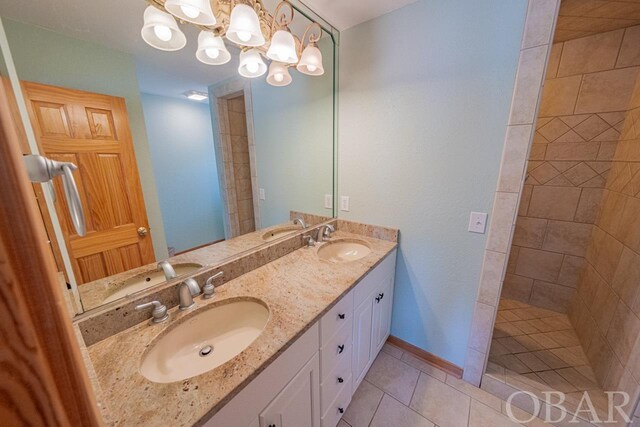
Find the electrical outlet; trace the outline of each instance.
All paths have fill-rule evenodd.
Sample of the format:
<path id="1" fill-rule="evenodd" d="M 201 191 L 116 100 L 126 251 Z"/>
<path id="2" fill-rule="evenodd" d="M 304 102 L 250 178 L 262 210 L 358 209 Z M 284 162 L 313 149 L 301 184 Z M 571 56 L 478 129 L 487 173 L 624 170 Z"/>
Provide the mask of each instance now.
<path id="1" fill-rule="evenodd" d="M 351 209 L 349 208 L 350 202 L 350 197 L 348 196 L 341 196 L 340 203 L 340 210 L 343 211 L 348 211 Z"/>
<path id="2" fill-rule="evenodd" d="M 333 195 L 329 194 L 325 194 L 324 199 L 324 208 L 328 209 L 332 209 L 333 207 Z"/>
<path id="3" fill-rule="evenodd" d="M 262 200 L 266 200 L 265 191 L 265 189 L 263 188 L 259 188 L 259 199 Z"/>
<path id="4" fill-rule="evenodd" d="M 468 228 L 469 233 L 470 232 L 484 234 L 486 229 L 487 213 L 471 212 L 470 217 Z"/>

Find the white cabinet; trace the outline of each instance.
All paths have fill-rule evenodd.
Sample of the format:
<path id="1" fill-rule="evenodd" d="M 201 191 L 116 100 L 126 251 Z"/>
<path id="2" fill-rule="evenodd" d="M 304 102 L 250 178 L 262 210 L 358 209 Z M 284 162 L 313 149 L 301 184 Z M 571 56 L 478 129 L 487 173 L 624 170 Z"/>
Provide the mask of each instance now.
<path id="1" fill-rule="evenodd" d="M 274 399 L 260 415 L 260 427 L 318 427 L 319 413 L 319 358 L 317 353 L 300 371 Z"/>
<path id="2" fill-rule="evenodd" d="M 370 299 L 367 299 L 356 309 L 354 314 L 353 347 L 352 362 L 353 392 L 356 389 L 364 378 L 372 358 L 371 332 L 372 328 L 373 312 L 373 305 Z"/>
<path id="3" fill-rule="evenodd" d="M 335 427 L 349 404 L 353 393 L 361 382 L 389 335 L 391 319 L 396 251 L 394 251 L 369 272 L 355 287 L 342 298 L 315 324 L 298 339 L 215 415 L 204 423 L 205 427 Z"/>

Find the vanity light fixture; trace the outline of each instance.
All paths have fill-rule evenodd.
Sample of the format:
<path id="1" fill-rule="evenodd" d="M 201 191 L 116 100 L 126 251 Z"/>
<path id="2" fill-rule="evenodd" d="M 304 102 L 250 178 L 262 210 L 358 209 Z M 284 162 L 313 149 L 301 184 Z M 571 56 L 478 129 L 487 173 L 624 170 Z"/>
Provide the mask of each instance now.
<path id="1" fill-rule="evenodd" d="M 223 39 L 219 36 L 217 36 L 210 32 L 202 30 L 198 37 L 198 46 L 196 56 L 198 60 L 205 64 L 212 65 L 220 65 L 229 62 L 231 56 L 224 43 Z"/>
<path id="2" fill-rule="evenodd" d="M 215 25 L 217 22 L 212 10 L 210 0 L 166 0 L 164 7 L 170 13 L 176 17 L 184 21 L 199 25 Z"/>
<path id="3" fill-rule="evenodd" d="M 258 47 L 264 45 L 266 41 L 262 33 L 260 26 L 259 18 L 254 9 L 248 5 L 244 4 L 237 4 L 233 7 L 229 21 L 229 26 L 226 32 L 227 39 L 239 45 Z"/>
<path id="4" fill-rule="evenodd" d="M 291 33 L 288 26 L 294 19 L 294 9 L 288 0 L 283 0 L 277 5 L 273 17 L 264 7 L 263 0 L 145 0 L 150 4 L 144 12 L 144 23 L 141 34 L 146 43 L 160 50 L 173 51 L 183 48 L 186 44 L 186 37 L 177 24 L 192 24 L 200 30 L 196 52 L 196 58 L 201 62 L 208 65 L 221 65 L 230 61 L 231 56 L 224 42 L 224 37 L 241 49 L 238 71 L 243 77 L 254 78 L 264 75 L 267 70 L 263 57 L 273 61 L 266 81 L 275 86 L 284 86 L 290 83 L 292 79 L 288 67 L 294 65 L 299 72 L 312 76 L 319 76 L 324 74 L 321 51 L 316 47 L 323 31 L 318 23 L 314 22 L 307 26 L 302 39 Z"/>
<path id="5" fill-rule="evenodd" d="M 269 67 L 269 73 L 267 78 L 267 82 L 273 86 L 286 86 L 290 84 L 292 80 L 292 78 L 288 70 L 288 65 L 280 62 L 272 61 Z"/>
<path id="6" fill-rule="evenodd" d="M 240 62 L 238 69 L 239 74 L 245 77 L 250 78 L 254 78 L 258 77 L 262 75 L 267 71 L 267 67 L 262 58 L 258 50 L 254 48 L 242 51 L 239 58 Z"/>
<path id="7" fill-rule="evenodd" d="M 203 92 L 192 90 L 190 91 L 184 92 L 183 95 L 187 98 L 194 101 L 203 101 L 208 99 L 208 94 Z"/>
<path id="8" fill-rule="evenodd" d="M 157 49 L 165 51 L 176 51 L 182 49 L 186 44 L 186 37 L 179 28 L 174 17 L 170 14 L 149 5 L 144 12 L 144 23 L 141 31 L 141 35 L 144 41 L 151 46 Z"/>

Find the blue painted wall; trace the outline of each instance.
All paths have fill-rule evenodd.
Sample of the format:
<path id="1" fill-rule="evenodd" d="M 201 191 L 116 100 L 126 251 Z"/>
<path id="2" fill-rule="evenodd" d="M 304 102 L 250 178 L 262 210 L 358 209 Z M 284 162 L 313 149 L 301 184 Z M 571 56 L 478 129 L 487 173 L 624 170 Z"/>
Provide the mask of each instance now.
<path id="1" fill-rule="evenodd" d="M 422 0 L 341 33 L 340 60 L 339 166 L 339 194 L 351 196 L 351 212 L 338 212 L 341 218 L 400 228 L 401 239 L 397 270 L 392 334 L 458 365 L 463 365 L 479 278 L 486 236 L 466 232 L 470 210 L 490 212 L 497 179 L 526 11 L 526 0 Z"/>
<path id="2" fill-rule="evenodd" d="M 141 97 L 153 167 L 165 229 L 167 245 L 174 247 L 178 252 L 224 238 L 223 217 L 223 204 L 219 190 L 211 121 L 208 104 L 142 93 Z"/>

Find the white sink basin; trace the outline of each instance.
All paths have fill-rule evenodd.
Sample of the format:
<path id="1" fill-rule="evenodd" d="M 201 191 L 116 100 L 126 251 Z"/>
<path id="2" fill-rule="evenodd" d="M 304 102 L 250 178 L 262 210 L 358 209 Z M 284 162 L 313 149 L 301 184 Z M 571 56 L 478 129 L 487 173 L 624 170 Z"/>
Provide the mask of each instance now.
<path id="1" fill-rule="evenodd" d="M 119 289 L 104 300 L 103 304 L 120 299 L 126 296 L 143 290 L 166 281 L 163 271 L 153 271 L 140 275 L 136 276 L 126 280 Z M 202 267 L 202 265 L 195 263 L 183 263 L 173 265 L 175 271 L 178 276 L 196 271 Z"/>
<path id="2" fill-rule="evenodd" d="M 364 241 L 353 239 L 342 239 L 328 242 L 324 244 L 319 248 L 317 253 L 319 258 L 336 263 L 354 261 L 362 258 L 372 252 L 368 244 Z"/>
<path id="3" fill-rule="evenodd" d="M 196 311 L 184 321 L 175 325 L 157 338 L 143 358 L 140 370 L 141 374 L 151 381 L 159 383 L 167 383 L 179 381 L 196 376 L 215 368 L 235 357 L 252 343 L 263 331 L 269 318 L 269 310 L 264 304 L 255 300 L 233 300 L 224 304 Z"/>
<path id="4" fill-rule="evenodd" d="M 283 227 L 279 227 L 268 231 L 262 235 L 262 239 L 267 242 L 272 241 L 291 233 L 302 229 L 300 227 L 292 226 L 285 226 Z"/>

